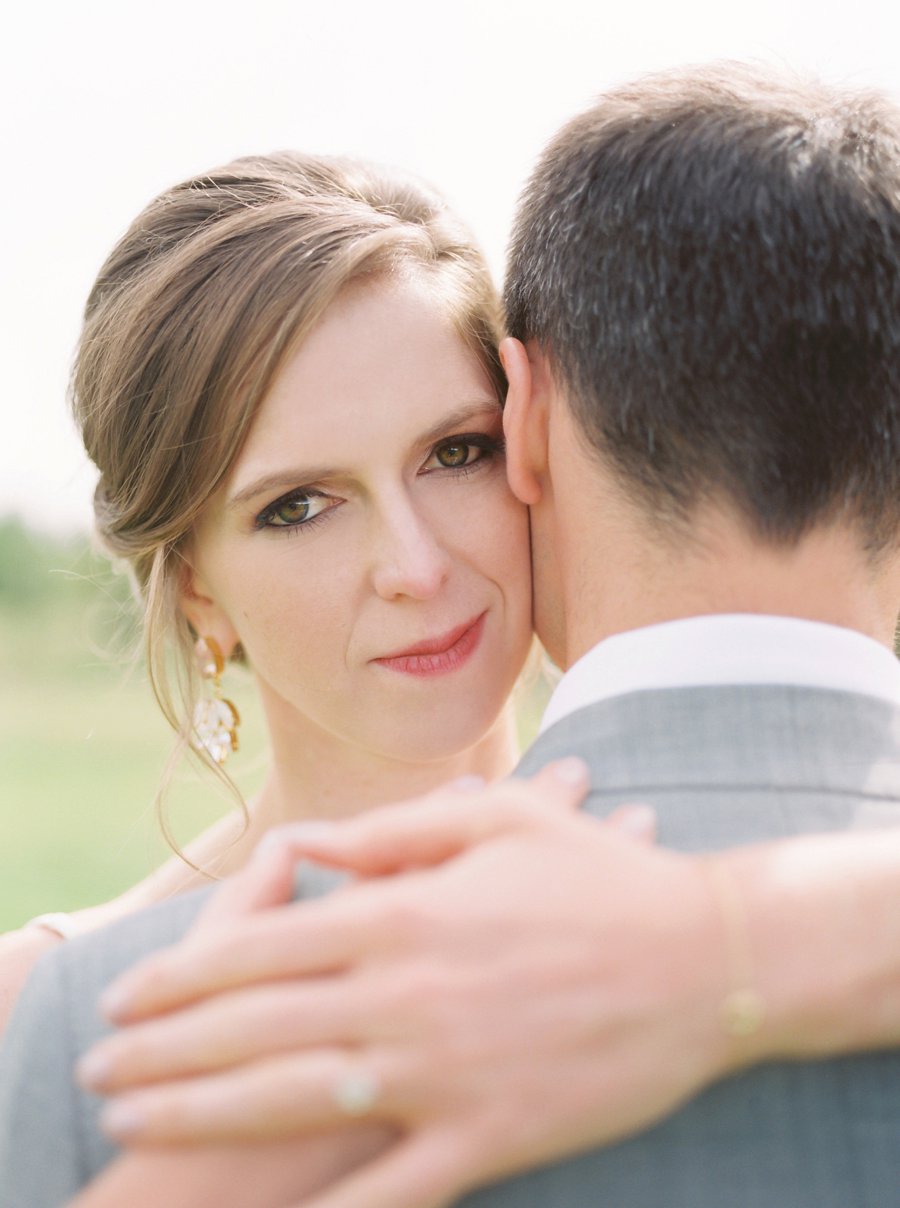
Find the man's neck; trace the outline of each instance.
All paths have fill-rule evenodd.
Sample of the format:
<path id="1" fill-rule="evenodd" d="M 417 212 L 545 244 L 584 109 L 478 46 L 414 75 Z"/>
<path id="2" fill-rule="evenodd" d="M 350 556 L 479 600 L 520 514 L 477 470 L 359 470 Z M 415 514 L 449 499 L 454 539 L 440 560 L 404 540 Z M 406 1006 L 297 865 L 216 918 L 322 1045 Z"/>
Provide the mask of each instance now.
<path id="1" fill-rule="evenodd" d="M 617 633 L 687 617 L 727 613 L 765 614 L 813 620 L 854 630 L 893 647 L 900 583 L 896 558 L 873 561 L 858 535 L 848 527 L 821 527 L 792 545 L 775 545 L 750 535 L 742 524 L 724 515 L 712 513 L 700 521 L 688 540 L 666 542 L 632 535 L 615 550 L 601 539 L 597 548 L 582 548 L 580 564 L 570 572 L 569 578 L 601 585 L 597 592 L 565 591 L 565 662 L 568 666 L 603 639 Z"/>

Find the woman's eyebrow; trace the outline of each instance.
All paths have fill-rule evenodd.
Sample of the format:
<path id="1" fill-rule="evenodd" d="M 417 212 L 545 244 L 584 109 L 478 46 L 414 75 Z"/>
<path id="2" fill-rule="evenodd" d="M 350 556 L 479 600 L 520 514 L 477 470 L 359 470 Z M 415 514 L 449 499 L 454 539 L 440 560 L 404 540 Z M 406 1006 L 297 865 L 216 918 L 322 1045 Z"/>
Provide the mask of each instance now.
<path id="1" fill-rule="evenodd" d="M 232 509 L 261 494 L 268 494 L 274 491 L 295 489 L 304 483 L 310 483 L 337 476 L 338 472 L 334 467 L 289 467 L 268 474 L 254 480 L 236 492 L 227 500 L 226 509 Z"/>
<path id="2" fill-rule="evenodd" d="M 499 416 L 503 414 L 500 402 L 493 398 L 484 397 L 484 399 L 463 405 L 453 411 L 444 414 L 440 421 L 421 434 L 420 440 L 422 444 L 432 443 L 441 437 L 463 429 L 477 419 L 482 419 L 488 414 Z"/>

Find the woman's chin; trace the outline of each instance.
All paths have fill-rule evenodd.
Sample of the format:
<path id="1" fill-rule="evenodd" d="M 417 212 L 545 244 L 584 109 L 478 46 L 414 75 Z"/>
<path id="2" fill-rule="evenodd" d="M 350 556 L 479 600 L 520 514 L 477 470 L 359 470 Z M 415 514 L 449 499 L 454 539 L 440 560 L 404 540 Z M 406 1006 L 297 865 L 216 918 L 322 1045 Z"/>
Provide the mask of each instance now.
<path id="1" fill-rule="evenodd" d="M 417 714 L 407 719 L 405 724 L 391 725 L 391 734 L 384 734 L 379 746 L 392 757 L 413 764 L 448 762 L 496 742 L 499 728 L 505 730 L 508 720 L 506 701 L 498 701 L 493 709 L 474 709 L 471 704 L 451 713 L 435 709 Z"/>

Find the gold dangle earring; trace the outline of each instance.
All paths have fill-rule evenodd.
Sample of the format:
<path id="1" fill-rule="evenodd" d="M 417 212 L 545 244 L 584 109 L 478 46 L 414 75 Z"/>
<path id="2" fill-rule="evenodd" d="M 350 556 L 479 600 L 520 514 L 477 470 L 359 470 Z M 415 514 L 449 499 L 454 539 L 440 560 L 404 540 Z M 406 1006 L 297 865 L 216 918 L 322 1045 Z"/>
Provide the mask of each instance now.
<path id="1" fill-rule="evenodd" d="M 194 710 L 191 743 L 196 750 L 205 752 L 219 765 L 224 764 L 230 754 L 238 749 L 237 729 L 240 723 L 240 716 L 234 704 L 222 696 L 220 680 L 224 669 L 224 659 L 218 643 L 212 637 L 202 637 L 195 643 L 194 656 L 198 671 L 204 680 L 211 683 L 212 695 L 197 702 Z"/>

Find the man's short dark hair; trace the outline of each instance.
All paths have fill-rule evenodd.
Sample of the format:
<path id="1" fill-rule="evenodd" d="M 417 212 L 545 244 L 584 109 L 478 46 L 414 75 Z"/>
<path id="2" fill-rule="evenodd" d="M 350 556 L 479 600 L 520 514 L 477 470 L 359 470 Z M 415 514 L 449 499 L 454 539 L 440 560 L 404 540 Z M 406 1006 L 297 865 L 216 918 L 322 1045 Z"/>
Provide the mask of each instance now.
<path id="1" fill-rule="evenodd" d="M 512 241 L 505 300 L 510 334 L 542 345 L 588 440 L 635 494 L 658 515 L 687 515 L 698 501 L 725 493 L 764 537 L 791 542 L 820 520 L 860 520 L 873 547 L 897 541 L 900 515 L 900 115 L 883 97 L 783 79 L 735 63 L 651 77 L 612 92 L 561 130 L 541 158 L 522 199 Z"/>

